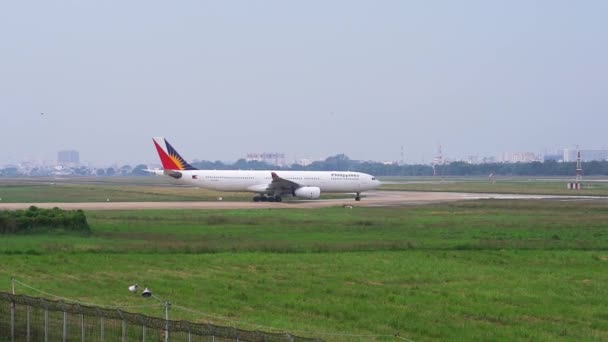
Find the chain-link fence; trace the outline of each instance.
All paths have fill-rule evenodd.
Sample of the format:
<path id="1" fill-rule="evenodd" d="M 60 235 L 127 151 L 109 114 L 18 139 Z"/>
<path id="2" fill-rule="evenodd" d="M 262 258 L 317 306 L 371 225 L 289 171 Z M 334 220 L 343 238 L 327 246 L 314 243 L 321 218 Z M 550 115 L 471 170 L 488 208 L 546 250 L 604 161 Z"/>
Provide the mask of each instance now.
<path id="1" fill-rule="evenodd" d="M 101 341 L 202 341 L 216 342 L 227 341 L 295 341 L 322 341 L 318 339 L 300 337 L 285 333 L 272 333 L 243 330 L 236 328 L 182 321 L 174 321 L 111 309 L 73 304 L 22 295 L 15 295 L 0 291 L 0 341 Z"/>

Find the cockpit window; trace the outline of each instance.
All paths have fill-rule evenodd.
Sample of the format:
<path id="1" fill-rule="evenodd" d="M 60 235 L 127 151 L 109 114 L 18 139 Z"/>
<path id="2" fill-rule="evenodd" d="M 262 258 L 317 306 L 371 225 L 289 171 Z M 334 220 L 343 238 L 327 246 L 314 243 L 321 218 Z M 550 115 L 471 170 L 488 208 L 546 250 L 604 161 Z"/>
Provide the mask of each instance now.
<path id="1" fill-rule="evenodd" d="M 374 177 L 372 177 L 372 180 L 376 180 L 376 178 Z"/>

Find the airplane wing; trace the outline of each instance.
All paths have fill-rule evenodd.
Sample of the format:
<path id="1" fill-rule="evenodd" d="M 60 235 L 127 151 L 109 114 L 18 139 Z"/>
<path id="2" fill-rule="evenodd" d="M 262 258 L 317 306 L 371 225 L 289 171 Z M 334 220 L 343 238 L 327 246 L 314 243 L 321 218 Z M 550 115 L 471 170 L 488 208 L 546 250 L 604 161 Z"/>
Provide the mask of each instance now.
<path id="1" fill-rule="evenodd" d="M 249 191 L 261 193 L 278 194 L 283 194 L 288 193 L 293 195 L 295 190 L 303 186 L 295 182 L 279 177 L 275 172 L 271 172 L 272 180 L 270 183 L 253 185 L 248 188 Z"/>
<path id="2" fill-rule="evenodd" d="M 301 187 L 301 185 L 297 183 L 280 177 L 274 172 L 271 173 L 272 181 L 268 187 L 269 189 L 279 193 L 292 193 L 297 189 Z"/>

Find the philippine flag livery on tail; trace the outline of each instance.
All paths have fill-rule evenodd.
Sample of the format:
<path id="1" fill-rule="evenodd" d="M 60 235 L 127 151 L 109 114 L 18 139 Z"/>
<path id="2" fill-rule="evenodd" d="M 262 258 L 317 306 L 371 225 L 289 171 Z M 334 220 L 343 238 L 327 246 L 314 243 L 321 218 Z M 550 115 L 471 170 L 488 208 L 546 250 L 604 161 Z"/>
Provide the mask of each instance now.
<path id="1" fill-rule="evenodd" d="M 166 139 L 161 137 L 153 139 L 156 148 L 162 163 L 164 169 L 167 170 L 179 171 L 182 170 L 197 170 L 185 161 L 179 154 L 169 143 Z M 162 146 L 163 144 L 166 148 L 166 153 Z"/>

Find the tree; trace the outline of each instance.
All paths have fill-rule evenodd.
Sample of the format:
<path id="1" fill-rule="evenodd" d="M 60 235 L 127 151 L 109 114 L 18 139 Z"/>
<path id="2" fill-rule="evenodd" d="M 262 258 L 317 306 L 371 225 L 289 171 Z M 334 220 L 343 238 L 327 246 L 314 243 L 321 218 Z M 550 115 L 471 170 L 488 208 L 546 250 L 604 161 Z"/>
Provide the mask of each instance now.
<path id="1" fill-rule="evenodd" d="M 86 176 L 91 174 L 91 170 L 83 166 L 76 168 L 73 169 L 73 174 L 75 175 L 82 176 Z"/>
<path id="2" fill-rule="evenodd" d="M 126 176 L 131 175 L 133 168 L 129 165 L 123 165 L 119 170 L 120 174 L 124 176 Z"/>
<path id="3" fill-rule="evenodd" d="M 132 174 L 132 175 L 137 176 L 148 176 L 152 174 L 144 170 L 148 169 L 147 168 L 147 166 L 143 164 L 139 164 L 133 169 Z"/>
<path id="4" fill-rule="evenodd" d="M 20 174 L 17 168 L 13 167 L 9 167 L 2 170 L 0 170 L 0 175 L 2 176 L 9 177 L 13 177 L 20 176 Z"/>

